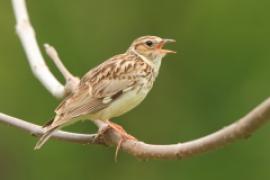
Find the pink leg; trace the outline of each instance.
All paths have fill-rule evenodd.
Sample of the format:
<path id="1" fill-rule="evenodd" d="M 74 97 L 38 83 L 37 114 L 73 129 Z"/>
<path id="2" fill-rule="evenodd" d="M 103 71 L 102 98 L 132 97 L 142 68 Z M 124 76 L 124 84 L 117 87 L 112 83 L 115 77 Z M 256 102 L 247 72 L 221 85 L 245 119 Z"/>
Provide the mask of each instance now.
<path id="1" fill-rule="evenodd" d="M 130 135 L 125 131 L 123 127 L 119 125 L 108 120 L 107 122 L 109 127 L 113 129 L 120 134 L 121 138 L 118 143 L 116 148 L 115 155 L 115 161 L 117 161 L 118 153 L 121 147 L 122 143 L 126 141 L 127 140 L 137 140 L 136 138 Z"/>
<path id="2" fill-rule="evenodd" d="M 117 124 L 110 121 L 107 121 L 107 122 L 110 128 L 111 127 L 113 129 L 121 135 L 121 139 L 125 141 L 126 140 L 137 140 L 136 138 L 126 132 L 123 127 Z"/>

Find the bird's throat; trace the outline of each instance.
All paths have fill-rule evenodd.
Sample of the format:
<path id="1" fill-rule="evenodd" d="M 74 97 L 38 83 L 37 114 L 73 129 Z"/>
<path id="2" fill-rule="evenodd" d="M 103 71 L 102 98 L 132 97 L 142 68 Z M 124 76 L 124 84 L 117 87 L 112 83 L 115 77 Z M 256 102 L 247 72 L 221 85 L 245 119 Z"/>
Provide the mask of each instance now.
<path id="1" fill-rule="evenodd" d="M 152 60 L 154 71 L 155 77 L 159 76 L 158 75 L 162 60 L 163 56 L 158 56 Z"/>

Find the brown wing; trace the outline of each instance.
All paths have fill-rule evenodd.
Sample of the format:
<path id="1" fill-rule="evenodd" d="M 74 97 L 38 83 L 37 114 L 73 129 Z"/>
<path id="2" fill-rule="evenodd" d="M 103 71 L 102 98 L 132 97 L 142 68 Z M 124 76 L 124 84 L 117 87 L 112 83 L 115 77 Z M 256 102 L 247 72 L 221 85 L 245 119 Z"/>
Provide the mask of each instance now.
<path id="1" fill-rule="evenodd" d="M 133 61 L 129 61 L 129 59 L 124 58 L 123 55 L 118 55 L 97 67 L 93 69 L 84 76 L 81 80 L 78 90 L 68 97 L 59 105 L 55 111 L 59 117 L 63 117 L 61 119 L 65 121 L 73 118 L 95 112 L 105 108 L 112 102 L 119 97 L 125 92 L 131 90 L 136 82 L 136 76 L 132 72 L 131 67 L 133 67 L 132 63 Z M 121 68 L 119 67 L 121 64 Z M 117 61 L 117 63 L 114 62 Z"/>

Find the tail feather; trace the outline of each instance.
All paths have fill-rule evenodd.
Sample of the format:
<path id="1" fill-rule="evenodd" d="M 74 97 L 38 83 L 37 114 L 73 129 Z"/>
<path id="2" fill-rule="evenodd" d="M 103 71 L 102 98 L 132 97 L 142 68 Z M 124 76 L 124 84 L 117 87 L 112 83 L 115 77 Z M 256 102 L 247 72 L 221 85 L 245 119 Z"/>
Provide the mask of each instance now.
<path id="1" fill-rule="evenodd" d="M 59 126 L 52 127 L 48 126 L 46 131 L 40 138 L 36 144 L 34 148 L 36 150 L 40 149 L 47 141 L 51 137 L 53 132 L 58 129 Z"/>

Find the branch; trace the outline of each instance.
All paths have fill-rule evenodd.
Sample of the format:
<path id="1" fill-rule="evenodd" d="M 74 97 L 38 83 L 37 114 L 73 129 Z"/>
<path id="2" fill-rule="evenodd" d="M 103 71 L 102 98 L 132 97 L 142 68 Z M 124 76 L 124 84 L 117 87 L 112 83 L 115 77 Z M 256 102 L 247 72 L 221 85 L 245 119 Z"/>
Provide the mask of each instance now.
<path id="1" fill-rule="evenodd" d="M 78 85 L 80 80 L 78 77 L 76 77 L 73 75 L 71 73 L 64 65 L 59 57 L 57 52 L 55 48 L 54 47 L 49 45 L 50 44 L 44 44 L 44 45 L 46 52 L 50 58 L 51 58 L 58 69 L 62 74 L 66 81 L 66 83 L 65 87 L 66 93 L 73 92 Z"/>
<path id="2" fill-rule="evenodd" d="M 248 137 L 266 122 L 270 117 L 270 98 L 258 106 L 244 117 L 232 124 L 222 129 L 204 137 L 183 143 L 168 145 L 154 145 L 148 144 L 138 141 L 134 141 L 128 140 L 122 143 L 121 149 L 137 157 L 147 159 L 155 158 L 160 159 L 168 159 L 185 158 L 216 149 L 236 140 Z M 34 32 L 29 20 L 24 0 L 12 0 L 17 23 L 16 28 L 31 67 L 34 74 L 49 91 L 56 97 L 63 97 L 65 94 L 65 90 L 69 88 L 69 81 L 72 81 L 73 87 L 69 89 L 71 91 L 75 88 L 79 80 L 69 72 L 62 63 L 55 50 L 51 47 L 47 47 L 48 54 L 52 58 L 56 65 L 67 81 L 65 87 L 55 78 L 46 65 L 38 47 Z M 112 129 L 110 129 L 104 133 L 101 140 L 98 139 L 96 134 L 89 135 L 85 134 L 72 133 L 61 131 L 57 131 L 53 134 L 53 138 L 77 143 L 88 144 L 98 144 L 113 145 L 117 146 L 121 140 L 121 135 Z M 32 134 L 38 136 L 44 132 L 41 127 L 37 125 L 0 113 L 0 122 L 19 128 Z M 94 121 L 101 131 L 105 124 L 101 121 Z"/>
<path id="3" fill-rule="evenodd" d="M 16 127 L 22 130 L 30 133 L 31 135 L 38 136 L 42 135 L 44 132 L 41 126 L 36 125 L 32 123 L 7 115 L 2 113 L 0 113 L 0 122 Z M 58 132 L 54 132 L 52 138 L 60 140 L 62 140 L 77 143 L 90 144 L 94 143 L 96 135 L 97 134 L 84 134 L 72 133 L 61 131 L 56 131 Z"/>
<path id="4" fill-rule="evenodd" d="M 121 145 L 121 149 L 136 157 L 144 159 L 178 159 L 185 158 L 200 154 L 206 152 L 211 151 L 224 146 L 235 141 L 235 140 L 242 139 L 248 137 L 260 127 L 270 119 L 270 98 L 269 98 L 258 106 L 245 116 L 239 120 L 232 124 L 224 128 L 206 136 L 201 138 L 186 142 L 182 143 L 167 145 L 157 145 L 147 144 L 143 142 L 137 141 L 127 140 Z M 53 134 L 53 138 L 79 143 L 86 144 L 98 144 L 113 145 L 117 146 L 121 138 L 119 134 L 111 128 L 110 130 L 105 133 L 101 141 L 96 141 L 96 134 L 88 135 L 64 132 L 65 131 L 58 131 Z M 43 132 L 40 126 L 3 114 L 0 113 L 0 122 L 3 122 L 12 126 L 17 127 L 32 134 L 39 135 Z M 99 125 L 100 128 L 103 125 L 101 121 Z"/>
<path id="5" fill-rule="evenodd" d="M 31 25 L 28 15 L 26 7 L 25 0 L 12 0 L 12 3 L 16 19 L 16 30 L 21 42 L 27 56 L 28 61 L 31 67 L 32 71 L 35 76 L 50 93 L 54 96 L 58 98 L 62 98 L 65 94 L 73 88 L 73 84 L 77 84 L 78 79 L 74 77 L 71 78 L 71 72 L 69 78 L 66 83 L 66 88 L 58 81 L 50 71 L 43 58 L 38 45 L 33 27 Z"/>

